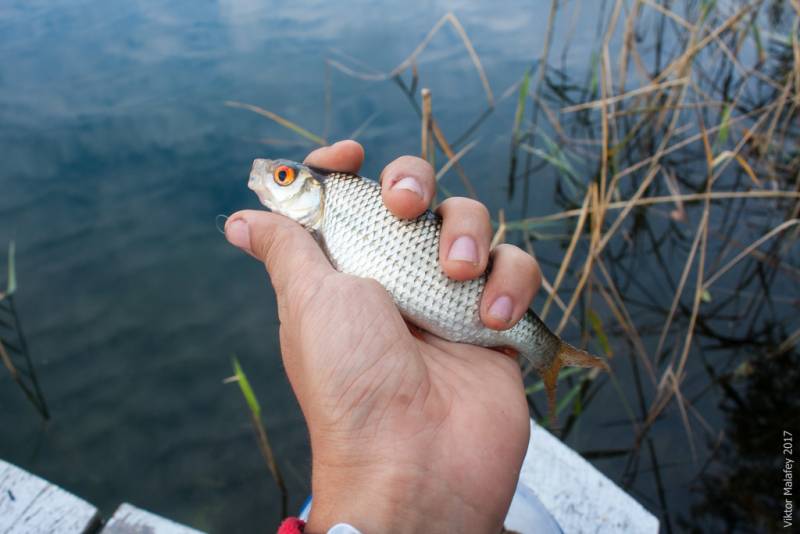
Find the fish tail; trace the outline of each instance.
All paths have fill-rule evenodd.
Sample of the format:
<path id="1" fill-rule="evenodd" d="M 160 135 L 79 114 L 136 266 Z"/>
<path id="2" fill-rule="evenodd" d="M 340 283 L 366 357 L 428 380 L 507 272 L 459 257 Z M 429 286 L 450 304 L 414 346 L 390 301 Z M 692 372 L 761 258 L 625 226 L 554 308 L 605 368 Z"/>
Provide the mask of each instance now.
<path id="1" fill-rule="evenodd" d="M 539 369 L 538 372 L 544 384 L 547 397 L 548 409 L 548 419 L 550 422 L 550 426 L 555 426 L 557 417 L 556 408 L 556 391 L 559 372 L 563 366 L 590 368 L 599 368 L 609 372 L 609 365 L 603 360 L 581 349 L 575 347 L 564 341 L 559 339 L 555 352 L 555 357 L 552 358 L 549 364 Z"/>

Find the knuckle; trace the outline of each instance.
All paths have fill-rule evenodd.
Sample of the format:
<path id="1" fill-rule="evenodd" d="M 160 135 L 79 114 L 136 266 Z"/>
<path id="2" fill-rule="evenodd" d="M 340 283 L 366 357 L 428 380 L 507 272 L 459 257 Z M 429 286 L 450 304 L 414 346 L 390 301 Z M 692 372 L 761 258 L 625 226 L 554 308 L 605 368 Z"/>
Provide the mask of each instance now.
<path id="1" fill-rule="evenodd" d="M 262 233 L 253 245 L 254 251 L 259 258 L 264 262 L 271 272 L 279 258 L 283 258 L 289 251 L 290 240 L 287 232 L 283 228 L 275 227 L 273 231 Z"/>
<path id="2" fill-rule="evenodd" d="M 444 216 L 451 212 L 469 213 L 473 216 L 477 216 L 487 221 L 491 218 L 487 207 L 479 201 L 465 197 L 450 197 L 442 202 L 439 206 L 439 212 Z"/>
<path id="3" fill-rule="evenodd" d="M 533 281 L 533 287 L 538 288 L 541 283 L 541 274 L 538 263 L 531 255 L 518 247 L 510 244 L 500 244 L 492 251 L 493 261 L 493 271 L 500 271 L 513 275 L 507 277 L 503 275 L 503 279 L 510 281 L 524 281 L 526 288 L 531 280 Z"/>
<path id="4" fill-rule="evenodd" d="M 517 269 L 524 268 L 526 269 L 535 267 L 537 264 L 535 259 L 529 254 L 520 248 L 511 244 L 503 243 L 496 246 L 493 253 L 500 262 L 511 264 Z"/>
<path id="5" fill-rule="evenodd" d="M 433 173 L 433 168 L 429 162 L 419 157 L 409 155 L 405 155 L 398 158 L 392 162 L 392 165 L 413 167 L 418 171 L 424 171 L 431 174 Z"/>

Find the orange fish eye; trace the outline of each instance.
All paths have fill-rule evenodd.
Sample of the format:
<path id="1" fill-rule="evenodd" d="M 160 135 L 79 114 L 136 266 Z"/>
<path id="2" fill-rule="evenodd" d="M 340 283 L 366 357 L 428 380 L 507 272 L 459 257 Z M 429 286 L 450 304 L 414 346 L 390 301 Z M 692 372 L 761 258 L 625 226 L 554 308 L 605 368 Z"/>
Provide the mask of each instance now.
<path id="1" fill-rule="evenodd" d="M 288 186 L 294 181 L 295 177 L 295 171 L 292 167 L 285 165 L 281 165 L 274 170 L 273 175 L 274 179 L 276 183 L 282 186 Z"/>

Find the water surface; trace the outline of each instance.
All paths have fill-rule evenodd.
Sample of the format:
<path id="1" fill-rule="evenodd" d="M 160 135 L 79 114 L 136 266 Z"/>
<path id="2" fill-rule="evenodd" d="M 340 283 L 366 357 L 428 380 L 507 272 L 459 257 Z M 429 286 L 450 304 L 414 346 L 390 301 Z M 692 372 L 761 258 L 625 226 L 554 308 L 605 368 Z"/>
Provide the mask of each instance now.
<path id="1" fill-rule="evenodd" d="M 83 2 L 11 1 L 0 8 L 0 246 L 16 241 L 19 290 L 16 301 L 53 419 L 44 426 L 5 372 L 0 372 L 0 456 L 61 485 L 99 506 L 107 515 L 123 500 L 211 532 L 246 532 L 272 528 L 279 519 L 279 498 L 258 451 L 243 399 L 236 386 L 221 383 L 231 372 L 231 354 L 239 357 L 264 407 L 264 418 L 290 489 L 290 508 L 296 510 L 309 492 L 309 451 L 306 429 L 280 364 L 274 297 L 262 267 L 229 246 L 215 227 L 215 216 L 258 205 L 245 183 L 253 157 L 302 158 L 313 146 L 302 138 L 254 114 L 222 105 L 230 99 L 267 107 L 319 134 L 325 134 L 325 58 L 355 58 L 384 73 L 404 59 L 444 13 L 455 11 L 476 47 L 498 100 L 537 59 L 544 42 L 549 4 L 406 1 L 400 10 L 369 1 L 284 3 L 241 0 L 154 2 Z M 372 118 L 358 136 L 368 152 L 363 173 L 374 177 L 391 158 L 419 152 L 419 121 L 407 98 L 392 81 L 368 82 L 330 71 L 332 102 L 329 140 L 347 137 Z M 446 27 L 419 59 L 419 78 L 432 90 L 436 117 L 453 140 L 487 107 L 482 85 L 456 33 Z M 506 194 L 510 132 L 516 98 L 513 89 L 476 133 L 481 142 L 462 162 L 493 214 L 502 206 L 518 214 L 522 204 L 519 193 L 509 205 Z M 631 438 L 622 414 L 602 413 L 603 400 L 616 394 L 606 387 L 570 442 L 581 450 L 611 448 Z M 554 51 L 570 40 L 570 53 L 560 64 L 565 72 L 583 73 L 595 45 L 593 6 L 584 6 L 580 16 L 562 17 L 555 26 Z M 698 465 L 680 462 L 662 475 L 673 513 L 687 512 L 691 499 L 684 490 Z M 551 169 L 536 177 L 528 197 L 529 215 L 559 211 L 553 196 L 559 174 Z M 659 513 L 652 471 L 638 478 L 632 490 L 648 508 Z M 538 249 L 551 280 L 563 250 L 554 242 L 543 242 Z M 662 426 L 663 448 L 686 446 L 679 421 Z M 595 464 L 615 479 L 623 472 L 624 463 L 598 459 Z M 454 194 L 465 192 L 452 172 L 442 182 Z M 634 388 L 624 367 L 617 372 L 623 388 Z M 669 303 L 671 288 L 654 288 L 656 295 Z"/>

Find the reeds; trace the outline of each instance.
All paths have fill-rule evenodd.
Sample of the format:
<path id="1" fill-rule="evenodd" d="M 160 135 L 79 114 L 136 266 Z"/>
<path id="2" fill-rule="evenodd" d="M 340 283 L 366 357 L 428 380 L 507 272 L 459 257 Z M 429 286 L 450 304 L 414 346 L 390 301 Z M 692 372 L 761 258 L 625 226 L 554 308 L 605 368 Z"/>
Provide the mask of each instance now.
<path id="1" fill-rule="evenodd" d="M 8 247 L 7 268 L 7 282 L 5 291 L 0 292 L 0 359 L 14 381 L 20 388 L 41 417 L 45 420 L 50 420 L 50 414 L 43 394 L 39 384 L 35 368 L 31 359 L 26 340 L 14 299 L 17 289 L 17 278 L 15 260 L 15 244 L 12 240 Z"/>
<path id="2" fill-rule="evenodd" d="M 288 516 L 288 491 L 274 454 L 266 429 L 261 418 L 261 407 L 245 373 L 242 369 L 238 359 L 234 356 L 232 360 L 234 375 L 228 378 L 223 382 L 228 383 L 237 382 L 248 407 L 252 424 L 256 434 L 258 445 L 269 471 L 277 485 L 281 495 L 281 513 L 284 518 Z"/>
<path id="3" fill-rule="evenodd" d="M 655 474 L 654 506 L 660 508 L 666 531 L 676 518 L 668 508 L 659 440 L 653 437 L 661 422 L 676 417 L 682 424 L 691 462 L 698 462 L 704 444 L 725 442 L 724 432 L 710 424 L 695 404 L 714 392 L 720 378 L 752 360 L 795 352 L 800 338 L 796 293 L 781 300 L 772 288 L 797 288 L 800 272 L 796 248 L 800 227 L 800 3 L 755 1 L 670 2 L 657 0 L 612 0 L 599 8 L 597 49 L 586 65 L 586 79 L 558 69 L 551 38 L 558 17 L 580 18 L 587 4 L 552 0 L 544 48 L 517 81 L 495 98 L 475 48 L 455 15 L 444 16 L 406 60 L 385 74 L 331 60 L 328 67 L 365 82 L 395 81 L 421 120 L 421 153 L 443 173 L 456 168 L 468 195 L 476 194 L 459 161 L 465 152 L 479 150 L 481 126 L 506 98 L 518 97 L 509 115 L 510 151 L 507 190 L 513 195 L 522 181 L 522 195 L 510 199 L 521 208 L 519 218 L 498 218 L 497 235 L 532 248 L 540 240 L 557 240 L 565 252 L 557 258 L 538 257 L 545 268 L 543 317 L 559 331 L 612 358 L 611 366 L 627 369 L 626 382 L 587 371 L 565 370 L 559 411 L 570 412 L 561 433 L 567 438 L 600 390 L 610 384 L 619 402 L 602 410 L 626 415 L 631 428 L 629 446 L 611 455 L 627 457 L 621 481 L 634 486 L 644 457 Z M 450 144 L 435 119 L 435 108 L 454 96 L 437 93 L 433 107 L 428 90 L 422 90 L 415 61 L 445 23 L 451 23 L 462 40 L 487 96 L 487 108 Z M 528 183 L 534 173 L 554 181 L 558 211 L 528 214 Z M 526 391 L 535 395 L 542 387 L 533 380 Z M 569 54 L 569 40 L 560 52 L 562 59 Z"/>

